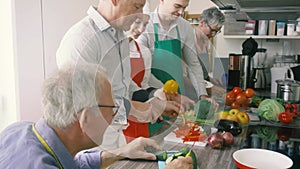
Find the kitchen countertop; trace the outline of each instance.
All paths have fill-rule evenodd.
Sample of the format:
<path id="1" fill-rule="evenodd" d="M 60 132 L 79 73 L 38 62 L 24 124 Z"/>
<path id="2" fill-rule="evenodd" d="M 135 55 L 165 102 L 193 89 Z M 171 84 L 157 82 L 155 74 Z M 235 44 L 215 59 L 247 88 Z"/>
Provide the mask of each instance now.
<path id="1" fill-rule="evenodd" d="M 235 137 L 235 140 L 232 146 L 221 149 L 212 149 L 207 145 L 204 147 L 198 147 L 194 146 L 193 149 L 196 155 L 199 167 L 199 168 L 204 169 L 236 169 L 232 156 L 235 151 L 243 148 L 247 148 L 251 147 L 256 148 L 257 144 L 254 144 L 252 140 L 252 134 L 256 134 L 255 129 L 265 125 L 265 123 L 260 124 L 256 123 L 250 123 L 249 126 L 243 127 L 243 132 L 239 135 Z M 280 152 L 287 155 L 292 155 L 291 157 L 295 164 L 293 168 L 299 167 L 300 160 L 300 127 L 291 129 L 286 127 L 284 131 L 286 134 L 291 133 L 286 131 L 293 131 L 293 136 L 289 136 L 291 141 L 281 142 L 277 137 L 271 142 L 264 141 L 261 137 L 259 141 L 260 148 L 270 149 L 276 151 Z M 122 160 L 115 163 L 109 167 L 111 169 L 128 168 L 145 168 L 158 169 L 158 161 L 134 160 L 127 160 Z M 187 147 L 187 145 L 177 143 L 165 142 L 163 138 L 176 127 L 165 124 L 157 134 L 151 137 L 159 143 L 160 143 L 164 150 L 179 150 L 184 147 Z M 273 135 L 277 136 L 277 130 L 279 133 L 279 128 L 283 128 L 276 126 L 268 126 L 274 131 Z M 284 153 L 282 146 L 283 142 L 287 145 Z M 287 149 L 288 145 L 293 145 L 293 151 Z M 199 124 L 207 127 L 211 127 L 211 124 Z M 295 160 L 298 161 L 296 165 Z"/>

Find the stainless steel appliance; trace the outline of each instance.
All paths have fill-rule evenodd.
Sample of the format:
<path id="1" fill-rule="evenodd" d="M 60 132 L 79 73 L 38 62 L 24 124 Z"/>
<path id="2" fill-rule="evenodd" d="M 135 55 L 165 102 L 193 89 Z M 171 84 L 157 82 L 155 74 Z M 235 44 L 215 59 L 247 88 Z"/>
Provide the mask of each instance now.
<path id="1" fill-rule="evenodd" d="M 250 77 L 249 86 L 249 87 L 257 89 L 265 89 L 267 86 L 266 78 L 265 74 L 265 70 L 268 68 L 265 63 L 267 58 L 266 51 L 266 49 L 264 48 L 258 48 L 256 53 L 252 58 L 252 63 L 251 65 L 252 69 Z"/>
<path id="2" fill-rule="evenodd" d="M 253 68 L 251 75 L 250 82 L 250 86 L 251 88 L 260 89 L 265 89 L 266 87 L 266 77 L 264 72 L 264 68 Z"/>
<path id="3" fill-rule="evenodd" d="M 288 79 L 285 79 L 281 80 L 276 80 L 277 86 L 277 98 L 281 98 L 285 100 L 283 101 L 295 103 L 299 103 L 300 101 L 300 82 L 293 80 Z"/>
<path id="4" fill-rule="evenodd" d="M 229 56 L 229 61 L 228 80 L 228 89 L 230 90 L 234 87 L 241 87 L 242 89 L 246 89 L 248 86 L 249 80 L 250 64 L 250 60 L 248 55 L 244 55 L 240 54 L 230 53 Z"/>

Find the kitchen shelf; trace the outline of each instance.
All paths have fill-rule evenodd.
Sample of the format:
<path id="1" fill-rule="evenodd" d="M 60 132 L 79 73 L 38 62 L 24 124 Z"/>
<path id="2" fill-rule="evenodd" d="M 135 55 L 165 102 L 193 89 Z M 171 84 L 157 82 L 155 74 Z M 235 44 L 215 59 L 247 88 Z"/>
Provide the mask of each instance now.
<path id="1" fill-rule="evenodd" d="M 250 37 L 254 38 L 255 39 L 300 39 L 300 36 L 268 36 L 252 35 L 224 35 L 222 36 L 226 39 L 246 39 Z"/>
<path id="2" fill-rule="evenodd" d="M 189 14 L 188 11 L 185 11 L 183 15 L 183 18 L 190 22 L 191 25 L 198 25 L 199 23 L 200 14 Z"/>

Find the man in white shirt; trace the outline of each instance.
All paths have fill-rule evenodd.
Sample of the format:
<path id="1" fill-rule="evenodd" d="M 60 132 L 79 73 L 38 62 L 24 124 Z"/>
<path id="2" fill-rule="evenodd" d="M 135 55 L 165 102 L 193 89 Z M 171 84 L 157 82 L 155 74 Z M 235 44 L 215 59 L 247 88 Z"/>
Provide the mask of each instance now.
<path id="1" fill-rule="evenodd" d="M 88 11 L 88 16 L 83 19 L 72 27 L 64 36 L 58 49 L 56 55 L 58 67 L 71 63 L 75 64 L 82 62 L 96 63 L 105 68 L 110 81 L 111 81 L 115 100 L 119 105 L 121 105 L 118 116 L 114 118 L 115 121 L 122 122 L 127 125 L 127 117 L 130 109 L 130 114 L 135 116 L 139 121 L 150 122 L 154 123 L 163 114 L 172 117 L 176 117 L 183 109 L 180 104 L 174 101 L 163 101 L 156 98 L 152 99 L 147 103 L 129 101 L 133 92 L 139 89 L 137 85 L 133 83 L 130 77 L 130 65 L 129 54 L 128 39 L 124 34 L 123 30 L 129 30 L 130 26 L 134 20 L 141 15 L 145 0 L 121 0 L 117 1 L 111 0 L 99 0 L 99 4 L 97 8 L 91 6 Z M 112 129 L 110 130 L 106 130 L 106 138 L 104 141 L 104 148 L 111 148 L 118 147 L 125 144 L 125 140 L 122 136 L 121 128 Z"/>
<path id="2" fill-rule="evenodd" d="M 186 66 L 188 69 L 189 77 L 191 80 L 199 98 L 204 98 L 209 99 L 207 95 L 205 82 L 203 78 L 203 71 L 196 54 L 194 37 L 193 30 L 189 22 L 180 17 L 185 9 L 189 5 L 189 0 L 162 0 L 156 10 L 150 14 L 151 18 L 145 32 L 139 37 L 137 41 L 141 44 L 148 47 L 152 53 L 153 59 L 153 68 L 162 70 L 162 72 L 166 72 L 170 74 L 179 84 L 182 94 L 184 95 L 183 73 L 182 70 L 182 61 L 186 62 Z M 164 48 L 164 44 L 159 50 L 156 45 L 161 42 L 163 44 L 168 43 L 166 46 L 170 45 L 173 48 L 168 50 Z M 164 82 L 167 78 L 163 77 L 159 77 L 161 72 L 156 74 L 152 71 L 156 77 Z M 167 41 L 176 41 L 171 44 Z M 178 49 L 181 50 L 177 52 L 173 52 Z M 180 45 L 174 46 L 173 45 L 174 43 Z M 174 58 L 169 56 L 174 54 Z M 159 53 L 156 55 L 156 51 Z"/>

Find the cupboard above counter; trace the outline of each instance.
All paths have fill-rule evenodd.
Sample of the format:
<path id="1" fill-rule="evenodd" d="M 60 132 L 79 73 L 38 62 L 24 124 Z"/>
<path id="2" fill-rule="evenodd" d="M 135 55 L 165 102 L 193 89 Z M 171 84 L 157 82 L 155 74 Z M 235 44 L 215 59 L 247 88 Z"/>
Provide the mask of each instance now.
<path id="1" fill-rule="evenodd" d="M 245 13 L 248 17 L 248 18 L 256 20 L 267 19 L 272 19 L 286 21 L 291 20 L 295 20 L 299 15 L 300 17 L 300 1 L 296 0 L 283 0 L 285 1 L 279 0 L 211 0 L 212 2 L 225 11 L 228 11 L 240 13 Z"/>

